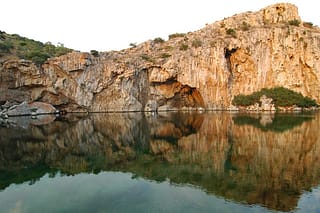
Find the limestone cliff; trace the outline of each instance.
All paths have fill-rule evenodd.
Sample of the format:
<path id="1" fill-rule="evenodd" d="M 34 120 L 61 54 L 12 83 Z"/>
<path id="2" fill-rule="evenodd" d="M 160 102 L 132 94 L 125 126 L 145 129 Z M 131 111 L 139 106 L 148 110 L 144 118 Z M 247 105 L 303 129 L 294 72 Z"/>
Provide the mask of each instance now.
<path id="1" fill-rule="evenodd" d="M 187 109 L 229 109 L 233 96 L 240 94 L 248 94 L 261 89 L 281 86 L 294 90 L 314 99 L 320 104 L 320 75 L 319 71 L 320 67 L 319 55 L 320 51 L 320 29 L 309 23 L 302 22 L 298 14 L 298 9 L 293 4 L 275 4 L 256 12 L 249 12 L 236 15 L 206 26 L 202 29 L 191 33 L 170 35 L 168 42 L 160 39 L 151 40 L 128 49 L 120 51 L 102 52 L 95 56 L 88 53 L 74 52 L 59 57 L 48 59 L 40 69 L 26 61 L 4 61 L 0 66 L 0 101 L 39 101 L 51 103 L 55 107 L 69 111 L 129 111 Z"/>

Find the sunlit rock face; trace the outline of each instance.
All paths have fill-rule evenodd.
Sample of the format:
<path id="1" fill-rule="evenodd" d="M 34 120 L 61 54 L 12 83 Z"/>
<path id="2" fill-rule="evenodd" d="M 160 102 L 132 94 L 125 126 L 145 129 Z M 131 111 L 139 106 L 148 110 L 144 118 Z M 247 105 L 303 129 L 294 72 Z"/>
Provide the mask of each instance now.
<path id="1" fill-rule="evenodd" d="M 0 65 L 1 89 L 0 101 L 38 101 L 50 103 L 60 110 L 73 111 L 139 111 L 207 109 L 225 109 L 229 107 L 234 96 L 240 94 L 248 94 L 261 89 L 282 86 L 301 93 L 320 102 L 320 89 L 319 78 L 320 32 L 318 27 L 302 22 L 298 14 L 298 10 L 293 4 L 275 4 L 256 12 L 247 12 L 233 16 L 206 26 L 200 30 L 170 38 L 168 41 L 151 40 L 131 48 L 120 51 L 102 52 L 94 56 L 88 53 L 74 52 L 55 58 L 49 59 L 39 69 L 30 62 L 16 60 L 4 62 Z"/>
<path id="2" fill-rule="evenodd" d="M 261 205 L 274 210 L 289 211 L 294 210 L 302 192 L 320 184 L 320 137 L 318 133 L 320 126 L 320 114 L 300 115 L 251 114 L 247 115 L 222 113 L 207 113 L 203 114 L 185 113 L 161 113 L 157 115 L 134 113 L 128 114 L 112 113 L 108 114 L 80 115 L 76 114 L 66 118 L 59 118 L 55 121 L 50 123 L 36 123 L 32 120 L 28 123 L 26 119 L 14 118 L 16 127 L 6 128 L 0 128 L 0 170 L 2 174 L 12 173 L 16 175 L 26 171 L 35 169 L 35 175 L 41 175 L 36 168 L 41 165 L 51 169 L 42 172 L 60 171 L 67 174 L 76 174 L 84 172 L 115 171 L 129 172 L 152 180 L 165 181 L 169 179 L 171 183 L 184 184 L 192 184 L 206 191 L 235 201 Z M 9 182 L 2 182 L 0 177 L 0 188 L 5 188 Z M 25 176 L 25 182 L 33 177 Z"/>

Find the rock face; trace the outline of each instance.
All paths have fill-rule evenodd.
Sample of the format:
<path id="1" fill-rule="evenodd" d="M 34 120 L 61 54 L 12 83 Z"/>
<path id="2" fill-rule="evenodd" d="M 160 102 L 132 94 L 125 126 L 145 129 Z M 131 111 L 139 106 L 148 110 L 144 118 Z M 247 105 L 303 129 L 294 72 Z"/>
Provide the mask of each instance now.
<path id="1" fill-rule="evenodd" d="M 319 71 L 320 67 L 319 55 L 320 51 L 320 29 L 309 24 L 303 23 L 298 14 L 298 10 L 293 4 L 275 4 L 256 12 L 249 12 L 233 16 L 209 25 L 198 31 L 171 37 L 168 41 L 151 40 L 132 48 L 120 51 L 103 52 L 96 56 L 87 53 L 73 52 L 63 56 L 50 59 L 39 68 L 27 61 L 8 60 L 0 64 L 0 101 L 20 102 L 25 101 L 31 102 L 36 101 L 49 103 L 61 110 L 72 111 L 140 111 L 206 109 L 225 109 L 230 108 L 233 97 L 239 94 L 249 94 L 260 89 L 281 86 L 294 90 L 314 99 L 320 104 L 320 75 Z"/>

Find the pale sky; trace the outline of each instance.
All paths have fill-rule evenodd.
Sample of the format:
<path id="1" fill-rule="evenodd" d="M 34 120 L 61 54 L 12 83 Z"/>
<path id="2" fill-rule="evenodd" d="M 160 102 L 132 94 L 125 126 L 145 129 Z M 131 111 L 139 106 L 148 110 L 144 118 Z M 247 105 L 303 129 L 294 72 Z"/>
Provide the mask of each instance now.
<path id="1" fill-rule="evenodd" d="M 158 37 L 167 39 L 169 34 L 178 33 L 184 33 L 197 30 L 203 28 L 206 23 L 212 23 L 235 14 L 248 11 L 256 11 L 266 6 L 280 2 L 287 2 L 295 4 L 299 9 L 299 13 L 303 21 L 309 21 L 319 26 L 320 20 L 319 18 L 320 14 L 318 5 L 319 1 L 313 0 L 241 0 L 126 0 L 3 0 L 1 3 L 0 22 L 0 30 L 14 35 L 14 33 L 43 42 L 49 41 L 56 45 L 59 42 L 64 44 L 64 46 L 77 50 L 84 51 L 96 50 L 100 51 L 119 50 L 129 47 L 129 43 L 140 43 Z"/>

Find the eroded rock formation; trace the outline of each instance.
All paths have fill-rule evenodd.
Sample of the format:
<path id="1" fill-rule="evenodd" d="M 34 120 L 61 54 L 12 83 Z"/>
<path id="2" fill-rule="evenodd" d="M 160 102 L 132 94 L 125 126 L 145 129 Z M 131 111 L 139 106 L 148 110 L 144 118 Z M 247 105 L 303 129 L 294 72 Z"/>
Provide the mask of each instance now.
<path id="1" fill-rule="evenodd" d="M 320 31 L 318 27 L 302 22 L 298 14 L 298 10 L 293 4 L 275 4 L 256 12 L 249 12 L 236 15 L 206 26 L 201 30 L 172 38 L 164 42 L 155 39 L 121 51 L 104 52 L 94 56 L 88 53 L 73 52 L 63 56 L 50 59 L 39 69 L 30 62 L 12 60 L 2 62 L 0 69 L 0 101 L 38 101 L 50 103 L 59 109 L 70 111 L 144 111 L 183 109 L 229 109 L 233 96 L 240 94 L 248 94 L 261 89 L 281 86 L 294 90 L 314 99 L 320 104 L 320 84 L 319 80 L 320 58 Z"/>

